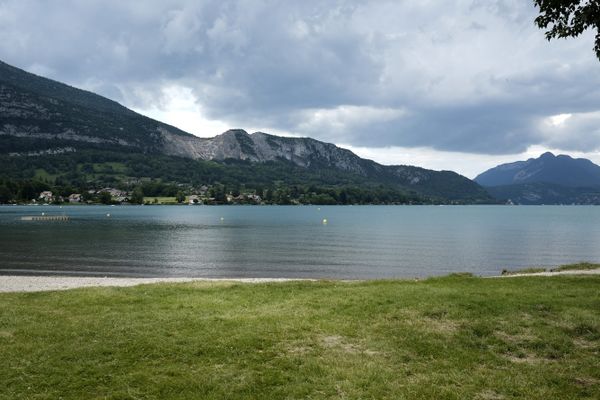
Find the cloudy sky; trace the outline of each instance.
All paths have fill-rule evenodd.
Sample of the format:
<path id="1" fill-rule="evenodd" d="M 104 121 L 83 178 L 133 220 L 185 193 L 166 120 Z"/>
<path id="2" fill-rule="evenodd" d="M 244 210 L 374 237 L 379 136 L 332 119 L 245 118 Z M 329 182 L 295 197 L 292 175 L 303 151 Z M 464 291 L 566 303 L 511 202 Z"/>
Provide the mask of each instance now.
<path id="1" fill-rule="evenodd" d="M 587 157 L 600 164 L 600 63 L 593 54 L 593 31 L 576 39 L 548 42 L 533 23 L 536 13 L 532 0 L 390 0 L 356 1 L 226 0 L 204 1 L 147 0 L 141 1 L 111 0 L 0 0 L 0 60 L 27 70 L 100 93 L 142 113 L 174 125 L 199 136 L 213 136 L 233 127 L 286 135 L 307 136 L 337 144 L 385 164 L 412 164 L 435 169 L 451 169 L 471 177 L 496 164 L 539 155 L 547 150 Z"/>

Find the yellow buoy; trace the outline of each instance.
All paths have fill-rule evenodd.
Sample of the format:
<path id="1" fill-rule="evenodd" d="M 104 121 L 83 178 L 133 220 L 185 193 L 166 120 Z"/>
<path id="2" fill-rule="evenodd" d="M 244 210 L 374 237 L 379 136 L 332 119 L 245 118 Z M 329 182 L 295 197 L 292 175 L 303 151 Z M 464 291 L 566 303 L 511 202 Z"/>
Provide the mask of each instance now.
<path id="1" fill-rule="evenodd" d="M 322 222 L 323 225 L 325 225 L 329 222 L 328 221 L 327 219 L 323 219 Z"/>

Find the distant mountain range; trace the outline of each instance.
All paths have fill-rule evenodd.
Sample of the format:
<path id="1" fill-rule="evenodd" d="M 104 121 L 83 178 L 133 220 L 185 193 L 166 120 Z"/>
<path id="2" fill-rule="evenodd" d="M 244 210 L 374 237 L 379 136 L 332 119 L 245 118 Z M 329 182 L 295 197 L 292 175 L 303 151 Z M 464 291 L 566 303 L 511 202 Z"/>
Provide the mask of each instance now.
<path id="1" fill-rule="evenodd" d="M 567 155 L 555 155 L 547 151 L 538 158 L 501 165 L 486 171 L 476 177 L 475 181 L 486 188 L 490 194 L 499 200 L 523 204 L 600 204 L 600 167 L 586 159 L 575 159 Z"/>
<path id="2" fill-rule="evenodd" d="M 471 203 L 494 201 L 481 186 L 465 177 L 450 171 L 434 171 L 412 166 L 386 166 L 359 157 L 348 150 L 309 138 L 279 137 L 260 132 L 249 134 L 243 130 L 231 130 L 212 138 L 200 138 L 169 125 L 138 114 L 115 102 L 98 95 L 38 76 L 0 62 L 0 160 L 5 167 L 0 175 L 12 179 L 41 179 L 81 186 L 114 183 L 131 185 L 146 178 L 181 184 L 194 184 L 220 182 L 259 186 L 316 184 L 337 187 L 344 185 L 359 185 L 363 187 L 388 187 L 418 196 L 425 201 Z"/>

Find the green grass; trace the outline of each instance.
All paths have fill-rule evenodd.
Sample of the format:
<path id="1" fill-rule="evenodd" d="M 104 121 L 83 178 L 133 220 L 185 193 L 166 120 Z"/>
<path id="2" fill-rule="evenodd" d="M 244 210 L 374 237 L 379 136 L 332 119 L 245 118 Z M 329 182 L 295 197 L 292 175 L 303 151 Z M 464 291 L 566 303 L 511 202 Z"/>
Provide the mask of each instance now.
<path id="1" fill-rule="evenodd" d="M 46 170 L 42 168 L 39 168 L 35 170 L 35 174 L 33 178 L 36 180 L 54 183 L 58 175 L 54 174 L 49 174 Z"/>
<path id="2" fill-rule="evenodd" d="M 178 204 L 176 198 L 177 197 L 144 197 L 144 203 L 157 204 Z"/>
<path id="3" fill-rule="evenodd" d="M 552 271 L 562 271 L 583 270 L 587 270 L 600 269 L 600 264 L 587 262 L 582 262 L 578 263 L 570 264 L 560 266 L 556 268 L 552 269 Z"/>
<path id="4" fill-rule="evenodd" d="M 101 173 L 110 173 L 123 174 L 127 172 L 127 167 L 124 163 L 120 162 L 105 162 L 103 163 L 94 163 L 92 164 L 95 171 Z"/>
<path id="5" fill-rule="evenodd" d="M 532 268 L 528 268 L 517 270 L 505 270 L 507 269 L 502 270 L 501 274 L 504 275 L 526 274 L 545 272 L 546 270 L 545 268 L 537 267 L 530 267 Z"/>
<path id="6" fill-rule="evenodd" d="M 61 292 L 0 294 L 0 398 L 5 399 L 478 399 L 596 399 L 600 397 L 600 276 L 525 277 L 510 279 L 486 279 L 460 275 L 419 281 L 327 282 L 299 282 L 264 284 L 204 283 L 146 285 L 130 288 L 92 288 Z"/>

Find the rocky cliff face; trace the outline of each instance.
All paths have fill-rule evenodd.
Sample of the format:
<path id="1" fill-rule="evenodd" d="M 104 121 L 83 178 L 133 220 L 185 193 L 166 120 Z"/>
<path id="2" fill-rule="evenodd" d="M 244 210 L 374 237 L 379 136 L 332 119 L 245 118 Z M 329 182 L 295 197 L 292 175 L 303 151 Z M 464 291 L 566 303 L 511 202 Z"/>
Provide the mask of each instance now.
<path id="1" fill-rule="evenodd" d="M 381 182 L 398 185 L 432 196 L 441 196 L 453 199 L 463 199 L 470 196 L 474 198 L 486 198 L 487 195 L 483 189 L 467 178 L 450 171 L 434 171 L 412 166 L 384 166 L 373 161 L 360 158 L 349 150 L 337 147 L 333 144 L 321 142 L 310 138 L 301 138 L 281 137 L 259 132 L 248 134 L 245 130 L 237 129 L 228 131 L 213 138 L 184 137 L 166 132 L 162 132 L 164 150 L 167 154 L 198 159 L 222 161 L 229 159 L 244 160 L 252 162 L 286 161 L 305 168 L 336 169 Z"/>
<path id="2" fill-rule="evenodd" d="M 297 138 L 281 137 L 259 132 L 249 134 L 243 130 L 231 130 L 212 138 L 185 137 L 178 135 L 174 135 L 167 131 L 161 131 L 165 154 L 209 160 L 219 160 L 234 159 L 258 162 L 285 160 L 303 167 L 310 167 L 327 166 L 363 175 L 367 174 L 367 163 L 371 168 L 377 164 L 360 158 L 350 151 L 331 144 L 308 138 Z"/>

